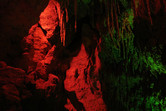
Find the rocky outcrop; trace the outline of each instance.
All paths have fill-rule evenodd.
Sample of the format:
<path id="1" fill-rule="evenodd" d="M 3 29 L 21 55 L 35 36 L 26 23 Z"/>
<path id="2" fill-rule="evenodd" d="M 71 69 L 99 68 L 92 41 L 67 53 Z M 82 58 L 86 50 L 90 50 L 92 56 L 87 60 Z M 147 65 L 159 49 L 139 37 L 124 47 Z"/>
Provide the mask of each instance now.
<path id="1" fill-rule="evenodd" d="M 31 95 L 30 91 L 27 90 L 25 84 L 24 84 L 26 76 L 26 74 L 24 70 L 18 68 L 10 67 L 12 66 L 7 66 L 5 62 L 0 61 L 0 91 L 1 89 L 0 93 L 1 97 L 0 98 L 0 102 L 1 104 L 0 109 L 5 110 L 20 111 L 22 110 L 21 103 L 21 99 L 26 98 L 30 96 L 32 96 Z"/>
<path id="2" fill-rule="evenodd" d="M 44 108 L 51 111 L 54 110 L 83 110 L 92 111 L 101 110 L 103 111 L 107 109 L 102 98 L 101 86 L 100 83 L 99 78 L 100 60 L 98 56 L 99 52 L 99 45 L 96 37 L 94 33 L 88 25 L 84 27 L 82 32 L 84 37 L 77 37 L 80 41 L 78 46 L 81 45 L 81 49 L 76 47 L 76 51 L 70 52 L 70 46 L 75 47 L 74 43 L 65 48 L 65 27 L 64 22 L 68 22 L 66 15 L 66 19 L 63 14 L 66 13 L 67 16 L 67 9 L 61 10 L 60 4 L 55 0 L 50 0 L 47 6 L 41 14 L 40 14 L 38 23 L 34 24 L 30 29 L 28 35 L 23 39 L 22 43 L 24 52 L 23 55 L 23 61 L 22 65 L 24 66 L 26 71 L 16 68 L 7 66 L 5 63 L 1 63 L 1 80 L 0 84 L 1 84 L 2 95 L 6 95 L 5 96 L 4 100 L 10 100 L 6 104 L 10 106 L 11 110 L 44 110 Z M 86 30 L 90 30 L 87 33 Z"/>
<path id="3" fill-rule="evenodd" d="M 96 60 L 95 64 L 91 64 L 91 60 L 86 52 L 84 45 L 82 43 L 81 49 L 78 55 L 72 59 L 71 64 L 70 62 L 70 67 L 66 72 L 66 78 L 64 82 L 65 88 L 67 91 L 71 92 L 75 92 L 77 99 L 83 104 L 84 110 L 89 111 L 102 111 L 106 110 L 106 107 L 102 98 L 102 95 L 101 88 L 99 80 L 98 71 L 100 66 L 97 65 L 98 63 L 97 59 L 98 55 L 96 55 Z M 76 109 L 70 105 L 69 104 L 71 104 L 71 102 L 72 101 L 68 100 L 68 103 L 65 108 L 76 111 Z"/>
<path id="4" fill-rule="evenodd" d="M 36 80 L 35 81 L 32 77 L 31 79 L 31 75 L 27 75 L 24 70 L 18 68 L 10 67 L 12 66 L 7 66 L 5 62 L 0 61 L 0 105 L 1 103 L 0 108 L 3 111 L 19 111 L 28 110 L 28 109 L 32 111 L 38 110 L 38 102 L 42 99 L 44 99 L 48 101 L 49 102 L 51 102 L 50 98 L 54 98 L 54 103 L 53 103 L 49 106 L 55 106 L 56 103 L 58 98 L 59 98 L 59 91 L 58 93 L 59 87 L 59 78 L 56 76 L 52 74 L 49 74 L 48 76 L 48 80 L 46 81 L 40 78 Z M 46 107 L 48 107 L 47 104 Z M 30 102 L 33 101 L 32 103 Z"/>
<path id="5" fill-rule="evenodd" d="M 24 59 L 27 59 L 27 72 L 30 73 L 35 71 L 35 72 L 40 74 L 41 76 L 41 78 L 47 79 L 48 75 L 46 74 L 47 64 L 50 64 L 51 60 L 53 57 L 53 53 L 54 51 L 56 46 L 50 43 L 48 39 L 52 37 L 53 38 L 58 38 L 58 36 L 53 36 L 56 28 L 59 23 L 59 14 L 62 14 L 57 12 L 58 10 L 59 12 L 59 3 L 53 0 L 50 0 L 47 6 L 44 10 L 40 15 L 40 19 L 38 23 L 32 26 L 30 30 L 29 31 L 29 35 L 25 37 L 24 38 L 24 51 L 25 51 L 23 55 L 24 55 Z"/>

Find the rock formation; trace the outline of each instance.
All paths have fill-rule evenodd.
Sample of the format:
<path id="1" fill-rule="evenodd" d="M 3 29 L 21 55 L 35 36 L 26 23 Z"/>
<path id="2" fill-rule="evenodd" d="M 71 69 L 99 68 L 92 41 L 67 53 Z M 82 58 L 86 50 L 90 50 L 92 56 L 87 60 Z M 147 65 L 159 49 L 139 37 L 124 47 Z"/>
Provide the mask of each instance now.
<path id="1" fill-rule="evenodd" d="M 61 91 L 64 89 L 63 93 L 67 96 L 66 98 L 66 102 L 65 108 L 69 110 L 88 110 L 86 111 L 106 110 L 106 107 L 102 98 L 101 86 L 99 80 L 100 60 L 98 56 L 100 44 L 101 40 L 97 40 L 97 38 L 93 31 L 91 31 L 91 34 L 87 33 L 85 28 L 89 28 L 91 30 L 89 26 L 85 25 L 82 30 L 84 34 L 82 37 L 78 37 L 82 42 L 80 50 L 76 51 L 78 53 L 74 54 L 68 50 L 65 46 L 65 32 L 64 25 L 66 21 L 62 20 L 64 19 L 63 10 L 61 10 L 60 5 L 56 0 L 50 0 L 47 6 L 41 14 L 39 22 L 31 27 L 29 31 L 29 35 L 23 38 L 24 46 L 24 59 L 27 59 L 27 64 L 26 62 L 28 76 L 28 82 L 35 85 L 35 89 L 40 93 L 45 95 L 45 97 L 53 95 L 50 94 L 56 93 L 59 87 Z M 91 35 L 92 37 L 95 40 L 91 40 Z M 58 81 L 55 83 L 54 85 L 54 81 Z"/>

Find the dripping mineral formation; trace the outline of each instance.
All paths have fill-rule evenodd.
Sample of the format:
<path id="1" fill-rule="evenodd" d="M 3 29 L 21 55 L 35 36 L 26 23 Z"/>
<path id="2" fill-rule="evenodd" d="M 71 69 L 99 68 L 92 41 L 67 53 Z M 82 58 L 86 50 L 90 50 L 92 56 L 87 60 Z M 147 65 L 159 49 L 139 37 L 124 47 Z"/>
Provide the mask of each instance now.
<path id="1" fill-rule="evenodd" d="M 77 111 L 81 110 L 92 111 L 103 111 L 107 109 L 102 98 L 101 85 L 99 81 L 100 60 L 98 56 L 100 50 L 100 44 L 101 40 L 97 40 L 96 34 L 92 34 L 93 41 L 86 36 L 84 37 L 79 36 L 81 43 L 76 50 L 72 52 L 65 46 L 65 34 L 66 32 L 65 25 L 68 21 L 68 14 L 67 9 L 63 10 L 58 2 L 54 0 L 50 0 L 47 6 L 41 14 L 40 14 L 38 23 L 34 24 L 29 30 L 28 35 L 24 37 L 22 41 L 24 53 L 23 54 L 23 59 L 27 61 L 24 64 L 24 68 L 26 71 L 19 69 L 7 66 L 4 62 L 1 62 L 1 75 L 3 80 L 4 85 L 2 87 L 3 93 L 10 102 L 4 105 L 9 105 L 12 107 L 3 107 L 4 110 L 12 110 L 16 111 L 23 110 L 32 110 L 36 111 L 39 110 L 58 111 L 62 110 Z M 93 48 L 92 49 L 90 43 L 95 40 Z M 3 79 L 8 77 L 10 75 L 8 79 Z M 12 80 L 13 76 L 16 78 Z M 14 90 L 11 92 L 9 91 Z"/>
<path id="2" fill-rule="evenodd" d="M 1 33 L 0 42 L 0 111 L 104 111 L 108 110 L 115 111 L 146 110 L 161 110 L 165 111 L 166 101 L 165 95 L 166 91 L 165 85 L 166 73 L 166 41 L 165 37 L 166 21 L 166 0 L 72 0 L 0 0 L 0 16 Z"/>

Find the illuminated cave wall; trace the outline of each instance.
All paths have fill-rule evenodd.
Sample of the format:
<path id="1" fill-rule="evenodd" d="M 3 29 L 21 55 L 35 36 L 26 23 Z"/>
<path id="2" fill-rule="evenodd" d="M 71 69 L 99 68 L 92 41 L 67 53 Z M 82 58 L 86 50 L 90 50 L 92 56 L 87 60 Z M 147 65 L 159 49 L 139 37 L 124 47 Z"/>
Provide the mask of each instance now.
<path id="1" fill-rule="evenodd" d="M 0 14 L 1 27 L 0 48 L 0 110 L 5 111 L 108 111 L 142 111 L 146 110 L 151 111 L 166 111 L 166 89 L 165 85 L 166 75 L 166 25 L 166 0 L 76 0 L 24 0 L 0 0 L 1 9 Z"/>

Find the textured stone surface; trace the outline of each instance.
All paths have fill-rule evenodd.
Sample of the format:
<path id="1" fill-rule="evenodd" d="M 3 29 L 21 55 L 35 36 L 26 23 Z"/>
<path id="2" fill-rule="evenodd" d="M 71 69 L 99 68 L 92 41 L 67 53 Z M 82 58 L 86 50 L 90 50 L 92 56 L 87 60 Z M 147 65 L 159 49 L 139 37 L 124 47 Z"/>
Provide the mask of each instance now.
<path id="1" fill-rule="evenodd" d="M 86 69 L 94 66 L 89 66 L 91 61 L 90 60 L 88 55 L 86 52 L 84 45 L 82 43 L 81 49 L 79 53 L 76 57 L 74 57 L 70 64 L 70 68 L 67 70 L 66 74 L 66 78 L 64 82 L 65 86 L 65 89 L 70 92 L 74 91 L 79 102 L 80 101 L 82 103 L 85 109 L 85 110 L 90 111 L 101 111 L 106 110 L 106 108 L 103 100 L 102 97 L 101 89 L 99 80 L 98 79 L 97 75 L 92 75 L 96 73 L 94 73 L 89 70 L 91 69 Z M 68 105 L 65 107 L 71 108 L 73 108 L 72 107 Z M 70 101 L 68 101 L 68 104 L 70 104 Z M 93 78 L 89 77 L 92 76 Z"/>
<path id="2" fill-rule="evenodd" d="M 97 41 L 94 36 L 92 40 L 91 39 L 91 35 L 92 37 L 94 32 L 88 26 L 83 29 L 89 28 L 90 32 L 83 31 L 85 37 L 77 38 L 81 40 L 76 44 L 81 45 L 81 49 L 78 47 L 75 48 L 76 50 L 65 47 L 65 27 L 64 22 L 68 22 L 67 9 L 61 10 L 60 4 L 55 0 L 50 0 L 46 8 L 40 14 L 38 22 L 31 27 L 27 36 L 24 37 L 22 41 L 23 52 L 22 56 L 22 62 L 21 64 L 27 72 L 21 69 L 8 66 L 3 62 L 0 62 L 0 90 L 2 90 L 2 95 L 6 95 L 5 96 L 4 100 L 9 100 L 9 102 L 5 103 L 6 107 L 9 103 L 9 108 L 4 107 L 4 109 L 19 110 L 44 110 L 45 107 L 48 111 L 57 110 L 85 110 L 90 111 L 101 110 L 105 110 L 105 105 L 102 98 L 101 88 L 98 75 L 99 74 L 98 70 L 100 69 L 100 61 L 98 57 L 98 49 L 96 45 Z M 75 44 L 71 44 L 72 47 L 75 47 Z M 66 14 L 66 18 L 64 17 L 64 13 Z M 75 50 L 71 53 L 70 50 Z M 91 59 L 93 58 L 95 62 Z M 76 55 L 76 57 L 72 57 Z"/>
<path id="3" fill-rule="evenodd" d="M 9 65 L 15 67 L 19 67 L 23 68 L 24 64 L 24 60 L 22 64 L 20 60 L 21 58 L 22 60 L 22 50 L 20 44 L 20 43 L 23 38 L 23 37 L 27 36 L 28 32 L 32 25 L 36 24 L 39 20 L 40 13 L 44 10 L 47 5 L 49 0 L 25 0 L 11 0 L 13 1 L 7 0 L 1 0 L 0 3 L 1 10 L 0 11 L 0 16 L 1 14 L 0 21 L 1 28 L 0 35 L 0 60 L 6 61 L 5 62 Z"/>
<path id="4" fill-rule="evenodd" d="M 41 14 L 40 13 L 40 18 L 39 23 L 43 29 L 47 31 L 46 37 L 49 38 L 54 35 L 53 34 L 53 33 L 58 24 L 59 20 L 58 16 L 57 7 L 58 3 L 56 1 L 52 0 L 50 0 L 47 6 Z"/>
<path id="5" fill-rule="evenodd" d="M 31 94 L 26 88 L 25 84 L 24 84 L 26 76 L 26 73 L 22 69 L 16 68 L 9 66 L 8 66 L 3 62 L 1 60 L 0 65 L 1 63 L 0 72 L 0 95 L 3 97 L 0 97 L 0 104 L 1 102 L 0 108 L 2 111 L 7 109 L 13 111 L 21 111 L 22 107 L 21 104 L 21 100 L 22 98 L 26 98 L 30 96 L 31 96 Z"/>
<path id="6" fill-rule="evenodd" d="M 57 8 L 56 8 L 58 3 L 56 1 L 52 0 L 50 0 L 47 6 L 44 10 L 40 15 L 40 19 L 38 23 L 32 26 L 30 30 L 29 31 L 29 35 L 25 37 L 24 38 L 25 45 L 24 46 L 25 53 L 22 55 L 24 55 L 24 59 L 28 59 L 27 64 L 28 68 L 28 72 L 37 71 L 44 77 L 42 78 L 47 78 L 46 71 L 46 64 L 49 64 L 51 61 L 53 55 L 49 54 L 52 53 L 54 51 L 55 47 L 56 46 L 51 46 L 51 45 L 47 39 L 53 36 L 53 33 L 59 22 L 58 14 L 57 12 Z"/>
<path id="7" fill-rule="evenodd" d="M 52 74 L 49 74 L 48 80 L 46 81 L 45 81 L 42 79 L 40 79 L 36 80 L 36 89 L 42 91 L 46 92 L 45 93 L 44 97 L 45 96 L 47 97 L 52 96 L 53 93 L 55 96 L 56 92 L 57 89 L 56 88 L 59 81 L 59 78 L 56 76 Z"/>

